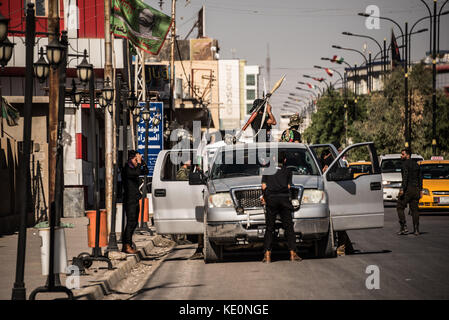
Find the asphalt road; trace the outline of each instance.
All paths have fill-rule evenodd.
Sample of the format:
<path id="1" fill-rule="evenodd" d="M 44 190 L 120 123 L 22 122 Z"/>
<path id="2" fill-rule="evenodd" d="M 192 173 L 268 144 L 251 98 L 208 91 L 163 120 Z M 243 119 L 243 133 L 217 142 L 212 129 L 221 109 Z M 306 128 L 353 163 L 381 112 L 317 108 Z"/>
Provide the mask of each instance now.
<path id="1" fill-rule="evenodd" d="M 361 253 L 328 259 L 305 258 L 301 263 L 288 262 L 288 252 L 279 252 L 274 255 L 274 262 L 270 264 L 261 263 L 262 251 L 242 251 L 226 256 L 224 262 L 206 265 L 202 260 L 186 260 L 194 251 L 195 245 L 177 246 L 149 280 L 135 299 L 148 300 L 184 299 L 188 300 L 203 299 L 224 299 L 229 300 L 264 299 L 281 300 L 300 299 L 449 299 L 449 214 L 421 214 L 420 230 L 423 234 L 417 237 L 413 235 L 397 236 L 398 224 L 395 208 L 389 207 L 385 209 L 385 227 L 381 229 L 348 232 L 356 250 Z M 379 271 L 379 289 L 367 289 L 366 282 L 369 276 L 366 272 L 367 266 L 377 266 Z M 409 230 L 412 226 L 411 217 L 407 215 Z"/>

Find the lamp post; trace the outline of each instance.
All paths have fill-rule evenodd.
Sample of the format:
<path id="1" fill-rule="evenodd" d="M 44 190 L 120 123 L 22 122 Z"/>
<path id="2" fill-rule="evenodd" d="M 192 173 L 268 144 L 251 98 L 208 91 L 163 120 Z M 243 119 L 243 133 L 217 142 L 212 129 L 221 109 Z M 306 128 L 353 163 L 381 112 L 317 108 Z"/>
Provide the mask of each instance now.
<path id="1" fill-rule="evenodd" d="M 351 51 L 359 53 L 364 59 L 366 65 L 367 75 L 366 80 L 367 86 L 367 90 L 369 94 L 370 81 L 369 66 L 368 58 L 367 60 L 366 56 L 360 51 L 355 49 L 350 48 L 346 48 L 336 45 L 332 45 L 332 49 L 333 48 L 341 50 Z"/>
<path id="2" fill-rule="evenodd" d="M 98 178 L 99 169 L 98 156 L 98 144 L 96 132 L 95 83 L 95 76 L 93 70 L 93 65 L 88 63 L 87 58 L 87 52 L 85 49 L 84 53 L 84 57 L 81 63 L 77 67 L 77 74 L 84 85 L 89 84 L 89 101 L 90 105 L 89 124 L 90 134 L 91 140 L 89 144 L 91 146 L 92 162 L 93 190 L 94 206 L 96 213 L 95 247 L 92 250 L 92 254 L 82 253 L 77 257 L 82 259 L 83 263 L 91 264 L 94 261 L 106 262 L 110 271 L 112 268 L 112 262 L 105 256 L 103 256 L 101 248 L 99 247 L 100 227 L 100 192 Z M 103 94 L 99 96 L 98 103 L 103 107 L 103 111 L 107 106 L 107 100 L 103 98 Z M 106 92 L 105 96 L 110 97 Z"/>
<path id="3" fill-rule="evenodd" d="M 383 51 L 382 47 L 378 41 L 374 38 L 370 36 L 358 34 L 356 34 L 349 32 L 342 32 L 343 35 L 351 36 L 356 37 L 366 38 L 371 40 L 375 42 L 379 48 L 381 53 Z M 384 62 L 385 55 L 381 55 L 381 60 Z M 370 66 L 371 68 L 371 64 L 370 62 Z"/>
<path id="4" fill-rule="evenodd" d="M 61 39 L 62 44 L 58 41 L 59 33 L 35 32 L 35 25 L 34 4 L 28 2 L 26 12 L 26 31 L 8 30 L 9 20 L 0 15 L 0 64 L 4 67 L 11 58 L 14 45 L 7 38 L 8 33 L 25 35 L 26 56 L 25 73 L 25 96 L 23 134 L 23 144 L 20 167 L 20 186 L 17 191 L 21 195 L 20 204 L 20 220 L 17 255 L 16 278 L 12 292 L 12 300 L 26 300 L 26 293 L 24 279 L 26 240 L 26 230 L 27 210 L 30 199 L 28 198 L 30 149 L 32 118 L 33 76 L 37 77 L 42 84 L 49 72 L 49 65 L 56 71 L 59 67 L 59 72 L 65 74 L 67 43 L 66 33 L 62 32 Z M 55 239 L 55 226 L 59 224 L 58 214 L 62 213 L 62 195 L 63 183 L 62 160 L 62 136 L 64 109 L 64 98 L 60 98 L 59 104 L 57 142 L 56 163 L 57 172 L 55 184 L 59 191 L 50 207 L 50 239 L 49 272 L 46 286 L 38 288 L 31 293 L 30 297 L 32 301 L 38 292 L 63 292 L 67 294 L 69 299 L 73 299 L 73 293 L 65 287 L 59 285 L 59 277 L 54 273 Z M 33 54 L 36 34 L 47 36 L 51 35 L 55 36 L 53 41 L 47 45 L 47 55 L 50 65 L 45 60 L 42 47 L 39 60 L 33 65 Z M 61 96 L 65 97 L 65 83 L 59 82 L 59 91 Z"/>

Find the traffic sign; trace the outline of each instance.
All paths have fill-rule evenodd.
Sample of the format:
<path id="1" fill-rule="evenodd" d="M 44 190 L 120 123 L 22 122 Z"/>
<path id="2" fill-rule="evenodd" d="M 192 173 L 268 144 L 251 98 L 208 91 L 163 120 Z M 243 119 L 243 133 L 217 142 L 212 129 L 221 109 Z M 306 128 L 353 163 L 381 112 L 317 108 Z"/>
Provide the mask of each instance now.
<path id="1" fill-rule="evenodd" d="M 149 171 L 148 176 L 152 177 L 155 165 L 156 160 L 159 153 L 163 148 L 163 102 L 150 102 L 149 110 L 150 112 L 150 119 L 148 122 L 148 158 L 143 160 L 147 163 Z M 140 121 L 137 128 L 138 132 L 138 152 L 144 155 L 145 151 L 145 144 L 146 126 L 145 122 L 142 118 L 142 116 L 140 113 Z M 142 111 L 146 104 L 145 102 L 140 102 L 138 107 L 140 107 Z M 158 125 L 154 126 L 153 121 L 156 117 L 160 120 Z"/>

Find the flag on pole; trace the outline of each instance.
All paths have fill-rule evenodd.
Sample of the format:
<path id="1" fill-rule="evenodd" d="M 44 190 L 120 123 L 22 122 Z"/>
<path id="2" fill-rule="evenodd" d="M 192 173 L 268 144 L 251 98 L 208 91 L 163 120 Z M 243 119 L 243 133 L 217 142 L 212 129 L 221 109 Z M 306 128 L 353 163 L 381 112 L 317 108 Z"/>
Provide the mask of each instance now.
<path id="1" fill-rule="evenodd" d="M 398 45 L 393 31 L 392 29 L 391 37 L 391 41 L 392 59 L 392 69 L 400 64 L 400 54 Z"/>
<path id="2" fill-rule="evenodd" d="M 328 68 L 324 68 L 324 69 L 328 75 L 332 77 L 333 75 L 333 71 L 332 70 Z"/>
<path id="3" fill-rule="evenodd" d="M 307 83 L 308 86 L 311 90 L 313 87 L 313 85 L 309 83 Z"/>
<path id="4" fill-rule="evenodd" d="M 319 78 L 313 77 L 313 80 L 320 82 L 324 81 L 324 78 Z"/>
<path id="5" fill-rule="evenodd" d="M 331 60 L 331 62 L 335 63 L 342 64 L 344 60 L 344 58 L 336 55 L 335 54 Z"/>
<path id="6" fill-rule="evenodd" d="M 118 36 L 126 38 L 136 47 L 140 48 L 152 54 L 157 55 L 162 47 L 172 23 L 171 17 L 157 10 L 146 4 L 141 0 L 112 0 L 113 13 L 110 19 L 112 33 Z"/>

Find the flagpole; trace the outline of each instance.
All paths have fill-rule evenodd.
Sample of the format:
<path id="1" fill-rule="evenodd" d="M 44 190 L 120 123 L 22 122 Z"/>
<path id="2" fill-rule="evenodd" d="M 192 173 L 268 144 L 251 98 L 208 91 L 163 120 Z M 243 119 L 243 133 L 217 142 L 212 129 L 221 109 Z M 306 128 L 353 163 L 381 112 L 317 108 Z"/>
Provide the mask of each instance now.
<path id="1" fill-rule="evenodd" d="M 175 101 L 174 96 L 174 84 L 175 80 L 174 63 L 175 58 L 174 54 L 176 34 L 176 0 L 172 0 L 172 8 L 171 12 L 172 18 L 171 43 L 170 64 L 170 110 L 167 116 L 169 123 L 174 120 Z"/>

